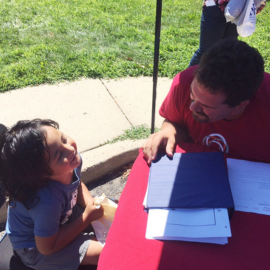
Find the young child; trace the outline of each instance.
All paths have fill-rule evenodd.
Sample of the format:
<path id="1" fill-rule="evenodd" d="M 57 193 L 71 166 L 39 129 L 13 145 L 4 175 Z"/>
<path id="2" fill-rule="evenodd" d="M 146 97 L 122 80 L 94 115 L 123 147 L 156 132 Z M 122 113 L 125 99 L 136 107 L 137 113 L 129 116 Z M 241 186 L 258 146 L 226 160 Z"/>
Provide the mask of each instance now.
<path id="1" fill-rule="evenodd" d="M 15 125 L 0 134 L 0 179 L 6 190 L 6 194 L 9 200 L 8 215 L 6 229 L 15 252 L 28 267 L 41 270 L 58 269 L 77 269 L 80 264 L 88 265 L 97 264 L 102 248 L 100 243 L 92 239 L 93 236 L 81 232 L 89 226 L 91 222 L 102 217 L 103 213 L 102 207 L 98 209 L 93 205 L 93 199 L 85 185 L 80 180 L 81 174 L 82 160 L 77 150 L 77 145 L 72 138 L 58 130 L 58 123 L 51 120 L 35 119 L 31 121 L 20 121 Z M 83 207 L 83 211 L 75 216 L 74 205 Z"/>

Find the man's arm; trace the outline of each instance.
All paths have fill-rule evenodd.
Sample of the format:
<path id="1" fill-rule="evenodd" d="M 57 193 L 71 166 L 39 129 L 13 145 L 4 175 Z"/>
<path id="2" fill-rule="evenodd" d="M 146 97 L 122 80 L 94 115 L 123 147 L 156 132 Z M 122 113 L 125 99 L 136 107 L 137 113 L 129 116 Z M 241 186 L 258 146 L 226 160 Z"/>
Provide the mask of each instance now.
<path id="1" fill-rule="evenodd" d="M 175 146 L 177 142 L 181 142 L 185 141 L 189 138 L 189 134 L 187 130 L 182 128 L 166 119 L 165 119 L 159 132 L 152 134 L 144 145 L 143 150 L 144 155 L 146 158 L 148 163 L 151 163 L 152 160 L 155 160 L 158 150 L 159 146 L 163 146 L 166 148 L 166 152 L 168 156 L 172 156 L 174 151 Z"/>

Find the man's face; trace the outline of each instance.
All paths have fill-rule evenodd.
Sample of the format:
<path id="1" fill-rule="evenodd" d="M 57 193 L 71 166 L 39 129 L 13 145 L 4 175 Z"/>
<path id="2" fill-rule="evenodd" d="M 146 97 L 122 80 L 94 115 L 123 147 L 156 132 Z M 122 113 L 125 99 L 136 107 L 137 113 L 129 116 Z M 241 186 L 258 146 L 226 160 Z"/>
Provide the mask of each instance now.
<path id="1" fill-rule="evenodd" d="M 193 117 L 195 121 L 203 123 L 206 122 L 215 122 L 223 119 L 230 120 L 234 119 L 241 114 L 243 110 L 240 112 L 237 107 L 241 105 L 232 108 L 227 104 L 223 104 L 226 99 L 225 94 L 221 93 L 213 94 L 208 91 L 206 87 L 200 85 L 197 81 L 195 77 L 191 85 L 190 95 L 191 101 L 190 107 L 189 107 L 192 112 Z"/>

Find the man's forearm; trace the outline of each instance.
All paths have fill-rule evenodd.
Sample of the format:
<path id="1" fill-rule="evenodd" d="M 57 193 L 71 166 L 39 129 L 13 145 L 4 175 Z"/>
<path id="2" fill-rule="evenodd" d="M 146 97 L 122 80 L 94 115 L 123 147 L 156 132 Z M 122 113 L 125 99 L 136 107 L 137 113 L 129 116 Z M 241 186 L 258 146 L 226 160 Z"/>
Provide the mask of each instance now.
<path id="1" fill-rule="evenodd" d="M 188 140 L 189 138 L 189 134 L 187 130 L 183 128 L 182 128 L 166 119 L 165 119 L 162 125 L 161 130 L 155 133 L 150 135 L 149 139 L 146 142 L 143 147 L 143 152 L 146 159 L 148 163 L 150 163 L 154 160 L 155 160 L 159 148 L 164 148 L 165 146 L 165 150 L 168 156 L 173 156 L 174 150 L 175 152 L 175 147 L 178 142 L 184 142 Z"/>
<path id="2" fill-rule="evenodd" d="M 166 130 L 168 131 L 172 134 L 174 134 L 176 142 L 181 142 L 190 141 L 190 139 L 191 139 L 189 135 L 188 130 L 178 126 L 178 125 L 166 119 L 165 119 L 162 125 L 161 130 L 161 131 Z"/>

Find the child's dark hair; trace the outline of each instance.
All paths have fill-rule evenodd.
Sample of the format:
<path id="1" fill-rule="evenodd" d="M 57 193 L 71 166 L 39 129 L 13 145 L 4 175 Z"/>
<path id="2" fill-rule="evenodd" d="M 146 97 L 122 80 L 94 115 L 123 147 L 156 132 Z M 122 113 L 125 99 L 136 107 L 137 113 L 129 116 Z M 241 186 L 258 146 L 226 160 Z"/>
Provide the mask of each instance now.
<path id="1" fill-rule="evenodd" d="M 51 126 L 57 129 L 59 128 L 58 123 L 52 120 L 46 119 L 36 119 L 30 120 L 18 121 L 14 126 L 9 129 L 4 130 L 0 135 L 0 180 L 5 189 L 6 195 L 9 199 L 9 203 L 19 201 L 27 208 L 29 208 L 35 200 L 37 190 L 47 185 L 49 179 L 52 174 L 52 171 L 49 165 L 49 159 L 50 155 L 48 146 L 46 142 L 46 132 L 42 130 L 42 126 Z"/>

